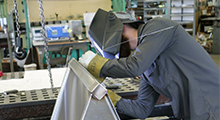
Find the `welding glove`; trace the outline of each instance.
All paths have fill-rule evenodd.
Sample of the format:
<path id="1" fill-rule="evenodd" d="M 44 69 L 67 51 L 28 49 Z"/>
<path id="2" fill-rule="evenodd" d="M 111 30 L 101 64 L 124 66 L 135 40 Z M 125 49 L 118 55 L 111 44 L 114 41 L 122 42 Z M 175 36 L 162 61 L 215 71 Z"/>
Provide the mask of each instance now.
<path id="1" fill-rule="evenodd" d="M 82 55 L 79 59 L 79 62 L 86 68 L 87 68 L 90 73 L 101 83 L 103 82 L 104 78 L 101 78 L 100 76 L 100 72 L 105 63 L 109 60 L 109 59 L 102 57 L 96 54 L 91 51 L 87 51 L 86 53 Z"/>
<path id="2" fill-rule="evenodd" d="M 109 96 L 114 106 L 116 106 L 116 104 L 121 98 L 122 97 L 116 94 L 116 93 L 111 90 L 107 89 L 108 93 Z"/>

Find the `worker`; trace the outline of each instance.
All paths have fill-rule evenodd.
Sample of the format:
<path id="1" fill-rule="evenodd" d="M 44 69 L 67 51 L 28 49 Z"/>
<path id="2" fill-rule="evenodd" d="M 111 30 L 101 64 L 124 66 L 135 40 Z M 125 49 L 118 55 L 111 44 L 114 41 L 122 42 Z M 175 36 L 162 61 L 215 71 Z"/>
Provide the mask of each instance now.
<path id="1" fill-rule="evenodd" d="M 163 95 L 170 100 L 174 116 L 177 118 L 187 120 L 220 120 L 220 71 L 218 67 L 211 57 L 193 37 L 189 33 L 185 31 L 183 27 L 176 22 L 165 18 L 155 18 L 150 20 L 145 23 L 121 17 L 115 13 L 99 9 L 95 15 L 89 29 L 89 34 L 103 51 L 114 55 L 117 53 L 121 53 L 120 48 L 123 44 L 121 39 L 127 39 L 131 50 L 133 50 L 130 55 L 113 59 L 109 59 L 101 56 L 90 51 L 87 51 L 79 60 L 80 63 L 88 69 L 88 71 L 96 77 L 102 78 L 109 77 L 116 78 L 135 77 L 140 76 L 141 80 L 137 98 L 136 100 L 125 99 L 119 97 L 116 99 L 115 106 L 118 113 L 122 115 L 128 115 L 134 118 L 139 118 L 144 119 L 148 117 L 155 105 L 159 95 Z"/>

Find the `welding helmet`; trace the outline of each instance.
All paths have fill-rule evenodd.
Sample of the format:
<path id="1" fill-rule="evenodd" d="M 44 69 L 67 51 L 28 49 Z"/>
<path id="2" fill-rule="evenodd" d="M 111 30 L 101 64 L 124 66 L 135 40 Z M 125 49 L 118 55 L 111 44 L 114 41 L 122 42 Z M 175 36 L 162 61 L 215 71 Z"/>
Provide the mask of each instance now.
<path id="1" fill-rule="evenodd" d="M 142 23 L 144 22 L 136 21 L 136 19 L 131 17 L 132 16 L 127 13 L 123 12 L 111 12 L 113 11 L 108 12 L 101 9 L 98 9 L 98 10 L 95 14 L 93 19 L 90 25 L 88 32 L 89 37 L 92 43 L 96 49 L 102 56 L 110 59 L 117 58 L 120 48 L 120 44 L 122 36 L 123 28 L 123 23 Z"/>

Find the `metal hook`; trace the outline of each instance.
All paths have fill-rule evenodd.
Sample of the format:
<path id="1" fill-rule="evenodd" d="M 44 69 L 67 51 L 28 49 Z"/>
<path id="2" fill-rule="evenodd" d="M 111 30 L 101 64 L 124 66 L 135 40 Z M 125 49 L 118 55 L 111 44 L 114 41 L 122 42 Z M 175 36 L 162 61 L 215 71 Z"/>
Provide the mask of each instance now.
<path id="1" fill-rule="evenodd" d="M 16 39 L 16 47 L 17 45 L 15 52 L 15 57 L 20 60 L 22 60 L 26 57 L 27 53 L 26 51 L 22 49 L 22 38 L 18 37 Z"/>

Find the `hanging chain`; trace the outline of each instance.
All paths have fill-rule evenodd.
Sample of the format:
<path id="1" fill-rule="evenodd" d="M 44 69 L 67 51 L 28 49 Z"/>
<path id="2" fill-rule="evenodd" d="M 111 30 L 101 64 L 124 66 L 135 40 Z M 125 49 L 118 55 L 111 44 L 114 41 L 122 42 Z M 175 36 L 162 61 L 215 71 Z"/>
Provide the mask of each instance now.
<path id="1" fill-rule="evenodd" d="M 16 20 L 16 27 L 17 31 L 16 31 L 18 39 L 19 37 L 20 39 L 20 33 L 21 35 L 19 21 L 19 17 L 17 5 L 17 1 L 15 0 L 14 1 L 14 8 Z"/>
<path id="2" fill-rule="evenodd" d="M 46 59 L 47 65 L 47 69 L 49 73 L 50 80 L 52 91 L 54 86 L 53 85 L 52 75 L 51 72 L 50 59 L 49 58 L 48 47 L 46 39 L 47 37 L 46 36 L 45 23 L 44 19 L 45 19 L 43 12 L 44 12 L 43 8 L 43 4 L 42 0 L 40 0 L 38 1 L 39 5 L 40 15 L 41 19 L 42 29 L 42 33 L 44 40 L 44 49 L 46 53 Z"/>

